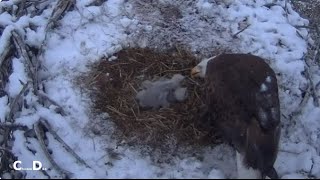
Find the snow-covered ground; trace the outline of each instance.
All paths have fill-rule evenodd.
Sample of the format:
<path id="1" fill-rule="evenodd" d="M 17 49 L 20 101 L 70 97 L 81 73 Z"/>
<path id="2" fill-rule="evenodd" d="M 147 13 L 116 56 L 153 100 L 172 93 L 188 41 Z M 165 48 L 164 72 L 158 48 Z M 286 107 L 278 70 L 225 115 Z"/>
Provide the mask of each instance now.
<path id="1" fill-rule="evenodd" d="M 72 173 L 72 178 L 234 178 L 236 174 L 235 163 L 235 153 L 226 144 L 197 150 L 196 155 L 192 153 L 169 155 L 170 161 L 160 163 L 154 160 L 161 158 L 156 152 L 152 153 L 142 154 L 139 147 L 119 146 L 112 136 L 112 122 L 102 121 L 90 113 L 90 100 L 87 94 L 74 83 L 74 78 L 83 73 L 89 72 L 88 65 L 112 54 L 126 47 L 133 46 L 161 48 L 179 43 L 189 47 L 200 57 L 212 55 L 211 49 L 219 46 L 234 52 L 252 53 L 268 59 L 271 65 L 278 75 L 279 80 L 283 130 L 282 132 L 279 155 L 275 167 L 281 178 L 295 178 L 320 177 L 320 108 L 314 106 L 312 97 L 299 115 L 289 118 L 290 114 L 298 109 L 308 82 L 303 75 L 305 68 L 304 55 L 307 51 L 307 44 L 313 40 L 309 39 L 307 29 L 294 27 L 308 25 L 308 21 L 300 17 L 285 0 L 177 0 L 160 0 L 151 2 L 144 0 L 108 0 L 100 6 L 86 6 L 94 0 L 77 0 L 75 9 L 68 12 L 59 22 L 57 28 L 49 32 L 45 38 L 45 26 L 56 2 L 52 1 L 50 7 L 37 17 L 24 16 L 17 20 L 2 9 L 0 16 L 0 26 L 4 27 L 0 40 L 0 54 L 4 51 L 12 30 L 17 29 L 23 36 L 28 45 L 38 47 L 45 43 L 45 49 L 42 64 L 45 68 L 40 71 L 40 76 L 49 97 L 63 107 L 67 115 L 56 114 L 54 105 L 46 108 L 37 103 L 35 95 L 29 93 L 25 98 L 27 104 L 33 108 L 23 108 L 20 114 L 16 115 L 15 122 L 30 127 L 41 117 L 47 119 L 53 128 L 74 151 L 84 159 L 91 168 L 79 164 L 49 133 L 49 147 L 55 160 L 60 167 Z M 34 160 L 41 161 L 50 177 L 58 177 L 58 173 L 51 167 L 35 138 L 26 138 L 23 131 L 17 129 L 13 134 L 15 139 L 12 151 L 23 164 L 23 167 L 31 167 Z M 24 58 L 16 58 L 12 60 L 13 72 L 5 89 L 11 98 L 16 97 L 22 88 L 21 81 L 26 83 L 28 79 Z M 0 99 L 0 118 L 2 123 L 9 110 L 8 97 L 3 95 Z M 26 178 L 47 178 L 41 171 L 26 171 Z M 88 130 L 93 126 L 103 126 L 106 132 L 101 135 L 95 135 Z M 312 77 L 316 83 L 320 81 L 319 68 L 313 68 Z M 0 2 L 0 7 L 10 7 L 15 0 Z M 39 28 L 27 28 L 31 23 Z M 244 31 L 233 37 L 237 32 L 246 27 Z"/>

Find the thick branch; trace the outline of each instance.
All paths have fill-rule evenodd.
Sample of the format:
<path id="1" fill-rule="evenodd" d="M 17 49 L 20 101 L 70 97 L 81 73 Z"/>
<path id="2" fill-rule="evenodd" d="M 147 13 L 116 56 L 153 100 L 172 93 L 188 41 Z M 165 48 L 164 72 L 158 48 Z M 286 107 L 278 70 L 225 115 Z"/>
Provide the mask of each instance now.
<path id="1" fill-rule="evenodd" d="M 53 131 L 52 127 L 50 125 L 47 120 L 43 119 L 40 119 L 40 121 L 44 127 L 48 129 L 48 130 L 58 142 L 60 142 L 65 149 L 76 158 L 78 162 L 84 165 L 89 168 L 92 168 L 82 159 L 73 151 L 71 147 L 66 144 L 55 131 Z"/>
<path id="2" fill-rule="evenodd" d="M 36 136 L 45 155 L 55 170 L 56 169 L 63 177 L 64 178 L 69 178 L 71 177 L 71 173 L 65 170 L 58 166 L 58 164 L 54 161 L 49 152 L 46 146 L 43 138 L 44 136 L 44 132 L 40 124 L 40 121 L 38 121 L 34 126 L 34 131 L 35 129 Z"/>
<path id="3" fill-rule="evenodd" d="M 6 120 L 10 122 L 13 122 L 13 114 L 15 113 L 14 110 L 19 108 L 15 107 L 18 105 L 18 101 L 21 99 L 22 95 L 26 92 L 29 82 L 27 82 L 27 83 L 23 85 L 23 87 L 19 93 L 14 99 L 10 105 L 10 111 L 8 115 L 7 116 Z"/>

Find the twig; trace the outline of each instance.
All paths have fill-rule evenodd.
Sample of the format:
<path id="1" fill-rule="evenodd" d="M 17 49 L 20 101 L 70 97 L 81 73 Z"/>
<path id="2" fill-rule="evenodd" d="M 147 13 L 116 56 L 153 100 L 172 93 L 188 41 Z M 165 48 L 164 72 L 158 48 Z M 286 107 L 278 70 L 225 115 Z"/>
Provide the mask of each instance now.
<path id="1" fill-rule="evenodd" d="M 197 98 L 201 100 L 200 96 L 198 95 L 197 91 L 194 91 L 195 94 Z"/>
<path id="2" fill-rule="evenodd" d="M 178 70 L 172 69 L 163 71 L 155 75 L 156 76 L 164 73 L 171 72 L 181 72 L 191 70 L 191 68 L 187 68 L 183 69 L 176 69 Z"/>
<path id="3" fill-rule="evenodd" d="M 130 82 L 129 85 L 135 92 L 137 95 L 138 92 L 132 85 Z"/>
<path id="4" fill-rule="evenodd" d="M 50 1 L 52 0 L 27 0 L 26 8 L 30 7 L 31 6 L 32 6 L 36 9 L 30 13 L 30 17 L 34 17 L 35 16 L 40 15 L 42 14 L 44 10 L 48 9 L 49 4 L 50 6 Z M 42 4 L 45 3 L 47 4 Z"/>
<path id="5" fill-rule="evenodd" d="M 248 28 L 251 24 L 248 24 L 247 26 L 242 29 L 238 32 L 233 35 L 233 36 L 231 37 L 236 38 L 237 35 L 241 33 Z"/>
<path id="6" fill-rule="evenodd" d="M 137 117 L 133 109 L 131 107 L 131 110 L 135 118 L 136 120 L 137 118 Z"/>
<path id="7" fill-rule="evenodd" d="M 146 72 L 148 70 L 150 70 L 148 69 L 154 66 L 154 63 L 151 64 L 147 67 L 140 71 L 142 72 Z M 169 68 L 169 67 L 165 65 L 165 64 L 161 62 L 165 67 Z M 138 64 L 138 61 L 137 62 Z"/>
<path id="8" fill-rule="evenodd" d="M 45 144 L 43 139 L 44 135 L 44 132 L 42 128 L 41 129 L 40 121 L 38 121 L 33 127 L 35 131 L 36 135 L 37 138 L 44 153 L 47 158 L 50 162 L 54 169 L 56 169 L 61 175 L 62 173 L 63 178 L 70 178 L 71 174 L 71 173 L 59 167 L 55 161 L 54 161 L 49 152 Z"/>
<path id="9" fill-rule="evenodd" d="M 96 83 L 96 80 L 99 76 L 100 78 L 100 76 L 103 72 L 100 71 L 100 72 L 94 75 L 92 79 L 87 80 L 88 81 L 90 80 L 90 83 L 88 82 L 85 83 L 88 83 L 89 87 L 90 86 L 95 83 Z"/>
<path id="10" fill-rule="evenodd" d="M 269 3 L 262 5 L 270 9 L 272 6 L 278 6 L 280 4 L 272 3 Z"/>
<path id="11" fill-rule="evenodd" d="M 10 60 L 11 62 L 11 58 L 8 58 L 12 52 L 12 47 L 13 47 L 10 43 L 6 43 L 6 48 L 4 48 L 0 55 L 0 89 L 5 89 L 6 83 L 8 80 L 10 73 L 11 65 Z M 2 92 L 0 92 L 0 93 L 4 93 Z"/>
<path id="12" fill-rule="evenodd" d="M 0 123 L 0 127 L 8 128 L 13 129 L 17 129 L 28 130 L 28 127 L 24 125 L 13 123 Z"/>
<path id="13" fill-rule="evenodd" d="M 34 67 L 30 58 L 27 51 L 27 47 L 23 41 L 22 38 L 19 33 L 18 34 L 15 30 L 13 31 L 12 32 L 13 38 L 16 48 L 21 56 L 26 60 L 29 66 L 31 73 L 34 74 L 34 69 L 30 68 L 33 67 Z"/>
<path id="14" fill-rule="evenodd" d="M 12 154 L 11 150 L 6 148 L 0 147 L 0 151 L 4 151 L 4 152 Z"/>
<path id="15" fill-rule="evenodd" d="M 75 0 L 59 0 L 53 10 L 49 21 L 48 22 L 47 26 L 46 27 L 46 31 L 51 28 L 52 24 L 53 23 L 57 21 L 61 17 L 64 12 L 68 11 L 71 6 L 75 3 Z"/>
<path id="16" fill-rule="evenodd" d="M 320 35 L 319 33 L 318 43 L 316 43 L 316 48 L 314 52 L 313 62 L 316 62 L 316 58 L 318 57 L 319 52 L 320 53 L 319 49 L 320 51 Z"/>
<path id="17" fill-rule="evenodd" d="M 188 80 L 190 81 L 195 85 L 200 86 L 200 84 L 191 78 L 187 76 Z"/>
<path id="18" fill-rule="evenodd" d="M 48 179 L 52 178 L 50 176 L 45 170 L 41 169 L 40 172 L 44 174 L 43 175 L 47 177 Z"/>
<path id="19" fill-rule="evenodd" d="M 122 65 L 127 65 L 131 63 L 116 63 L 118 64 L 114 64 L 110 65 L 110 67 Z"/>
<path id="20" fill-rule="evenodd" d="M 168 69 L 170 69 L 170 67 L 168 67 L 165 63 L 161 62 L 160 63 Z M 153 65 L 152 63 L 151 65 Z"/>
<path id="21" fill-rule="evenodd" d="M 58 107 L 59 111 L 60 113 L 61 111 L 61 115 L 66 116 L 67 114 L 66 113 L 60 105 L 56 102 L 50 98 L 45 94 L 41 92 L 40 92 L 37 94 L 41 97 L 39 98 L 42 98 L 46 100 L 52 104 Z"/>
<path id="22" fill-rule="evenodd" d="M 145 64 L 136 60 L 138 58 L 135 57 L 133 58 L 128 58 L 129 61 L 132 61 L 142 65 L 143 65 Z M 131 64 L 129 63 L 117 63 L 120 64 Z M 144 56 L 139 53 L 135 53 L 142 56 L 142 57 Z"/>
<path id="23" fill-rule="evenodd" d="M 303 36 L 299 30 L 296 30 L 297 35 L 302 39 L 306 40 L 304 36 L 303 38 Z"/>
<path id="24" fill-rule="evenodd" d="M 296 155 L 297 155 L 301 154 L 299 153 L 294 152 L 281 149 L 278 151 L 282 152 Z"/>
<path id="25" fill-rule="evenodd" d="M 16 17 L 20 18 L 21 17 L 24 15 L 23 12 L 23 11 L 27 10 L 25 8 L 26 4 L 26 0 L 21 0 L 18 6 L 18 11 L 17 9 Z"/>
<path id="26" fill-rule="evenodd" d="M 313 175 L 312 176 L 312 171 L 314 167 L 315 161 L 314 163 L 314 158 L 313 157 L 311 158 L 312 164 L 308 173 L 308 177 L 312 177 Z"/>
<path id="27" fill-rule="evenodd" d="M 32 80 L 35 94 L 38 95 L 39 81 L 38 73 L 38 69 L 40 65 L 40 63 L 38 59 L 32 51 L 28 51 L 29 56 L 33 65 L 33 67 L 30 67 L 34 69 L 34 74 L 32 74 Z M 44 51 L 39 50 L 39 52 L 42 52 L 38 54 L 41 55 L 41 53 Z M 42 49 L 42 46 L 41 47 Z"/>
<path id="28" fill-rule="evenodd" d="M 58 134 L 54 131 L 53 130 L 51 126 L 48 122 L 48 121 L 42 118 L 41 117 L 40 122 L 44 127 L 48 129 L 48 130 L 58 142 L 60 142 L 65 149 L 72 155 L 77 159 L 77 161 L 89 168 L 91 168 L 88 164 L 75 153 L 70 146 L 68 146 Z"/>
<path id="29" fill-rule="evenodd" d="M 294 116 L 299 115 L 302 111 L 303 109 L 306 105 L 309 99 L 310 99 L 311 91 L 312 88 L 310 84 L 309 83 L 308 89 L 307 89 L 304 97 L 300 103 L 298 109 L 291 113 L 290 115 L 291 117 Z"/>
<path id="30" fill-rule="evenodd" d="M 306 77 L 309 81 L 311 87 L 310 92 L 312 96 L 314 101 L 314 105 L 317 107 L 319 107 L 319 99 L 316 93 L 317 93 L 316 90 L 314 83 L 310 74 L 310 69 L 308 63 L 305 64 L 307 64 L 306 71 Z"/>
<path id="31" fill-rule="evenodd" d="M 297 26 L 293 26 L 298 29 L 299 28 L 313 29 L 317 29 L 316 28 L 312 26 L 300 25 L 295 25 Z"/>
<path id="32" fill-rule="evenodd" d="M 30 72 L 30 76 L 32 80 L 33 84 L 33 89 L 35 94 L 37 95 L 38 91 L 38 85 L 37 68 L 37 62 L 32 62 L 35 61 L 35 58 L 33 54 L 30 59 L 28 52 L 28 48 L 25 43 L 24 43 L 22 38 L 19 33 L 15 32 L 17 31 L 15 29 L 13 32 L 12 30 L 13 40 L 16 47 L 16 48 L 21 56 L 25 59 L 28 65 L 28 68 Z"/>
<path id="33" fill-rule="evenodd" d="M 127 115 L 120 112 L 113 107 L 111 106 L 107 106 L 107 110 L 108 109 L 122 116 L 127 116 Z"/>
<path id="34" fill-rule="evenodd" d="M 12 47 L 9 43 L 8 47 L 4 48 L 4 52 L 3 50 L 0 56 L 0 66 L 2 66 L 2 64 L 9 53 L 12 49 Z"/>
<path id="35" fill-rule="evenodd" d="M 288 10 L 288 5 L 286 4 L 288 4 L 287 0 L 285 0 L 285 7 L 284 7 L 286 14 L 287 19 L 289 15 Z"/>
<path id="36" fill-rule="evenodd" d="M 17 105 L 19 100 L 26 91 L 29 84 L 29 83 L 28 81 L 25 85 L 24 83 L 20 81 L 23 85 L 23 87 L 19 93 L 15 98 L 11 104 L 10 105 L 10 111 L 8 115 L 7 116 L 6 120 L 10 122 L 13 122 L 13 113 L 14 113 L 13 111 Z"/>
<path id="37" fill-rule="evenodd" d="M 315 86 L 316 90 L 320 88 L 320 80 Z"/>

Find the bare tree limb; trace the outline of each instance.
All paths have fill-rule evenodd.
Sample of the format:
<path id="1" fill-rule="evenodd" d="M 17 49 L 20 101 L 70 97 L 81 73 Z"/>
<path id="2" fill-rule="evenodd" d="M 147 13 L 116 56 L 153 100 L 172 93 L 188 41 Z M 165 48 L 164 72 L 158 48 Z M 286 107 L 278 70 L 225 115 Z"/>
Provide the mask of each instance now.
<path id="1" fill-rule="evenodd" d="M 60 115 L 65 116 L 67 115 L 63 108 L 56 102 L 50 98 L 45 94 L 39 91 L 38 95 L 40 96 L 38 97 L 43 99 L 40 101 L 44 102 L 45 100 L 54 105 L 58 107 L 59 110 L 58 111 L 62 114 Z"/>
<path id="2" fill-rule="evenodd" d="M 45 155 L 53 167 L 55 169 L 61 174 L 63 178 L 70 178 L 72 174 L 72 173 L 69 172 L 65 170 L 58 166 L 58 164 L 54 161 L 49 152 L 46 146 L 43 138 L 45 134 L 40 124 L 40 121 L 39 121 L 33 126 L 36 134 L 36 136 Z"/>
<path id="3" fill-rule="evenodd" d="M 25 9 L 26 5 L 26 0 L 21 0 L 18 6 L 18 9 L 15 15 L 17 15 L 15 16 L 19 18 L 22 17 L 24 15 L 24 11 L 27 9 Z"/>
<path id="4" fill-rule="evenodd" d="M 270 9 L 271 7 L 275 6 L 279 6 L 279 4 L 273 3 L 269 3 L 262 5 Z"/>
<path id="5" fill-rule="evenodd" d="M 44 94 L 39 95 L 39 85 L 38 68 L 40 67 L 40 63 L 39 59 L 44 51 L 44 43 L 42 43 L 36 54 L 32 51 L 25 41 L 25 39 L 20 33 L 19 29 L 11 31 L 11 38 L 14 44 L 8 43 L 7 48 L 4 48 L 2 52 L 0 52 L 0 67 L 5 63 L 3 62 L 8 62 L 6 58 L 12 58 L 11 53 L 14 47 L 16 51 L 24 60 L 28 71 L 28 77 L 32 80 L 24 84 L 20 92 L 9 104 L 10 109 L 6 116 L 6 123 L 0 123 L 1 130 L 3 128 L 3 135 L 4 139 L 1 143 L 2 146 L 0 150 L 4 151 L 4 157 L 0 156 L 1 162 L 12 159 L 9 155 L 11 146 L 9 141 L 11 132 L 17 129 L 28 130 L 28 127 L 14 123 L 14 114 L 20 110 L 19 102 L 23 98 L 23 94 L 31 87 L 33 87 L 34 94 L 39 97 L 38 101 L 41 105 L 41 101 L 47 101 L 56 106 L 60 109 L 63 115 L 66 115 L 61 106 Z M 45 144 L 44 140 L 45 136 L 44 130 L 44 126 L 49 127 L 48 129 L 59 142 L 63 144 L 64 148 L 71 149 L 70 147 L 66 145 L 59 136 L 46 124 L 39 120 L 33 127 L 41 148 L 55 170 L 56 169 L 65 179 L 70 177 L 73 174 L 59 167 L 50 154 L 48 149 Z M 17 0 L 7 8 L 9 13 L 18 19 L 27 13 L 27 8 L 31 6 L 35 8 L 35 12 L 39 14 L 53 2 L 49 0 Z M 58 0 L 57 6 L 56 6 L 48 23 L 49 24 L 59 19 L 65 11 L 69 10 L 71 6 L 75 3 L 75 0 Z M 83 160 L 72 151 L 69 150 L 76 158 L 79 162 L 89 167 Z M 51 26 L 47 26 L 45 32 L 45 37 L 47 36 L 47 32 Z M 9 71 L 7 67 L 4 67 L 5 74 Z M 1 72 L 0 83 L 2 87 L 2 74 Z M 32 17 L 33 12 L 29 12 Z M 6 166 L 7 162 L 3 164 Z M 42 41 L 45 42 L 46 38 Z M 32 86 L 29 86 L 31 82 Z"/>
<path id="6" fill-rule="evenodd" d="M 27 47 L 23 41 L 23 40 L 19 33 L 18 34 L 15 30 L 13 31 L 12 32 L 13 38 L 16 48 L 19 52 L 19 53 L 26 61 L 28 63 L 29 67 L 33 67 L 35 65 L 33 65 L 31 60 L 29 56 L 27 51 Z M 30 69 L 31 73 L 34 74 L 34 70 L 32 69 Z"/>
<path id="7" fill-rule="evenodd" d="M 58 142 L 60 142 L 65 149 L 76 158 L 77 161 L 82 164 L 89 168 L 91 168 L 88 164 L 73 151 L 71 147 L 66 144 L 58 134 L 54 131 L 53 130 L 51 126 L 48 122 L 48 121 L 42 118 L 41 117 L 40 121 L 44 127 L 48 129 L 48 130 Z"/>
<path id="8" fill-rule="evenodd" d="M 0 127 L 8 128 L 13 129 L 17 129 L 28 130 L 28 127 L 24 125 L 13 123 L 0 123 Z"/>
<path id="9" fill-rule="evenodd" d="M 318 63 L 316 59 L 317 59 L 318 56 L 319 58 L 320 50 L 320 32 L 319 35 L 318 42 L 316 44 L 315 48 L 316 48 L 314 52 L 313 61 L 314 62 L 318 64 L 319 64 L 319 61 Z"/>
<path id="10" fill-rule="evenodd" d="M 9 43 L 9 46 L 6 48 L 3 49 L 5 50 L 1 53 L 0 58 L 0 66 L 1 66 L 5 59 L 8 55 L 12 49 L 12 47 Z"/>
<path id="11" fill-rule="evenodd" d="M 27 84 L 23 84 L 23 87 L 19 93 L 15 98 L 11 104 L 10 105 L 10 110 L 8 115 L 7 116 L 6 120 L 10 122 L 13 122 L 13 114 L 16 112 L 12 112 L 16 109 L 17 109 L 16 107 L 18 104 L 19 98 L 20 100 L 22 96 L 26 91 L 29 84 L 29 82 L 25 83 Z"/>
<path id="12" fill-rule="evenodd" d="M 11 45 L 8 43 L 6 48 L 4 49 L 0 55 L 0 90 L 2 94 L 8 80 L 8 79 L 11 69 L 10 64 L 11 66 L 11 62 L 8 61 L 12 60 L 10 58 L 10 54 L 12 51 L 12 45 Z"/>
<path id="13" fill-rule="evenodd" d="M 59 0 L 56 5 L 55 8 L 54 8 L 49 21 L 46 28 L 46 31 L 51 28 L 52 24 L 56 22 L 61 17 L 64 12 L 68 11 L 71 6 L 75 4 L 75 0 Z"/>
<path id="14" fill-rule="evenodd" d="M 238 35 L 248 28 L 250 28 L 248 27 L 252 24 L 248 24 L 247 26 L 242 29 L 238 32 L 231 36 L 234 38 L 238 37 L 236 36 Z"/>
<path id="15" fill-rule="evenodd" d="M 51 2 L 52 4 L 52 0 L 26 0 L 26 4 L 25 7 L 26 9 L 32 6 L 34 7 L 32 8 L 36 9 L 30 12 L 28 12 L 30 15 L 30 17 L 34 17 L 35 16 L 40 15 L 44 12 L 43 11 L 47 9 L 50 4 Z"/>
<path id="16" fill-rule="evenodd" d="M 292 116 L 296 116 L 300 114 L 301 114 L 301 113 L 308 102 L 308 101 L 310 98 L 311 94 L 311 90 L 312 88 L 310 84 L 309 84 L 307 89 L 305 93 L 305 95 L 299 105 L 298 109 L 297 109 L 293 112 L 290 114 L 290 118 L 294 117 Z"/>
<path id="17" fill-rule="evenodd" d="M 38 85 L 37 68 L 37 62 L 32 62 L 35 61 L 34 58 L 30 58 L 28 52 L 28 48 L 25 43 L 24 43 L 22 38 L 20 34 L 15 31 L 12 32 L 14 42 L 16 47 L 16 48 L 21 56 L 25 59 L 28 65 L 29 73 L 31 78 L 33 82 L 33 89 L 36 96 L 38 93 Z"/>
<path id="18" fill-rule="evenodd" d="M 316 85 L 313 80 L 312 77 L 311 71 L 310 68 L 311 64 L 314 64 L 316 66 L 320 66 L 315 62 L 316 61 L 311 59 L 312 62 L 310 62 L 310 59 L 305 61 L 306 64 L 305 69 L 306 69 L 305 73 L 306 78 L 309 82 L 309 86 L 311 86 L 310 93 L 311 94 L 313 98 L 314 104 L 317 107 L 319 107 L 320 103 L 319 96 L 317 93 L 317 90 Z M 320 46 L 320 42 L 319 45 L 317 46 Z"/>
<path id="19" fill-rule="evenodd" d="M 298 29 L 301 28 L 311 29 L 315 29 L 315 27 L 314 26 L 300 25 L 295 25 L 294 27 Z"/>

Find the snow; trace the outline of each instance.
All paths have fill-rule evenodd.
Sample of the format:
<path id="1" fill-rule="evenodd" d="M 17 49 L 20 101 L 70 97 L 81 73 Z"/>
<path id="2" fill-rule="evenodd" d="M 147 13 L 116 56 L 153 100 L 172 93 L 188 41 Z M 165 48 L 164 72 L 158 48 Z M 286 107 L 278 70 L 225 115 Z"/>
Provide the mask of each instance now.
<path id="1" fill-rule="evenodd" d="M 21 82 L 25 84 L 27 83 L 26 73 L 24 68 L 24 64 L 21 61 L 21 59 L 13 59 L 12 61 L 13 71 L 9 78 L 9 83 L 7 92 L 9 92 L 9 95 L 12 97 L 14 97 L 18 95 L 21 90 L 23 86 L 23 84 L 21 84 Z"/>
<path id="2" fill-rule="evenodd" d="M 220 171 L 215 169 L 211 169 L 213 170 L 209 173 L 208 178 L 209 179 L 225 179 L 225 178 L 224 174 Z"/>
<path id="3" fill-rule="evenodd" d="M 237 177 L 240 179 L 261 179 L 262 176 L 260 171 L 254 169 L 250 167 L 248 168 L 244 160 L 244 156 L 242 155 L 238 152 L 236 152 L 237 171 L 239 176 Z"/>
<path id="4" fill-rule="evenodd" d="M 178 8 L 183 16 L 175 23 L 167 24 L 157 9 L 149 4 L 140 5 L 133 1 L 117 0 L 108 0 L 100 6 L 88 6 L 93 0 L 77 0 L 76 9 L 67 13 L 59 22 L 59 26 L 45 35 L 44 28 L 50 16 L 54 2 L 42 15 L 33 17 L 25 16 L 17 20 L 5 11 L 0 14 L 0 25 L 5 28 L 0 37 L 0 54 L 9 42 L 11 31 L 15 29 L 24 36 L 29 46 L 40 47 L 44 41 L 45 53 L 42 59 L 43 68 L 40 74 L 48 96 L 59 104 L 68 115 L 63 116 L 56 113 L 56 106 L 46 108 L 37 103 L 37 98 L 29 91 L 25 96 L 26 103 L 33 108 L 23 108 L 15 121 L 30 128 L 41 118 L 46 118 L 57 134 L 82 158 L 92 167 L 88 168 L 77 162 L 48 132 L 49 145 L 53 157 L 62 168 L 73 173 L 72 178 L 232 178 L 236 177 L 235 153 L 229 146 L 222 145 L 212 148 L 207 147 L 192 153 L 187 152 L 179 154 L 179 156 L 169 155 L 170 162 L 159 163 L 152 159 L 163 158 L 156 153 L 144 155 L 139 147 L 119 146 L 111 136 L 113 127 L 109 120 L 101 117 L 92 117 L 90 110 L 90 100 L 87 94 L 74 84 L 74 78 L 81 73 L 87 73 L 89 65 L 104 57 L 114 60 L 114 53 L 126 47 L 139 46 L 164 49 L 178 42 L 187 45 L 196 54 L 201 57 L 212 57 L 212 49 L 217 46 L 230 49 L 235 52 L 251 53 L 266 58 L 278 75 L 279 90 L 282 114 L 287 117 L 298 108 L 302 97 L 300 87 L 308 83 L 302 73 L 305 69 L 304 56 L 307 50 L 308 29 L 297 29 L 293 26 L 309 24 L 307 20 L 303 19 L 287 4 L 288 13 L 284 10 L 285 0 L 276 1 L 276 5 L 269 8 L 263 5 L 274 1 L 255 0 L 219 1 L 199 0 L 194 2 L 190 0 L 180 1 L 164 0 L 160 2 Z M 283 125 L 279 154 L 275 167 L 281 178 L 305 178 L 309 175 L 320 178 L 320 108 L 314 106 L 311 98 L 300 115 L 291 120 L 284 118 L 280 119 Z M 41 161 L 44 167 L 48 168 L 47 173 L 52 177 L 59 177 L 44 155 L 37 140 L 32 137 L 25 138 L 23 131 L 18 130 L 14 132 L 15 141 L 12 150 L 25 167 L 32 167 L 32 161 L 37 160 Z M 12 59 L 13 72 L 5 89 L 11 98 L 16 97 L 22 86 L 19 81 L 28 82 L 23 59 Z M 0 117 L 2 123 L 9 110 L 8 97 L 3 95 L 0 99 Z M 98 122 L 97 126 L 106 126 L 107 133 L 102 136 L 91 134 L 89 129 Z M 43 174 L 37 171 L 26 171 L 26 178 L 47 178 Z M 1 2 L 0 7 L 10 7 L 15 1 Z M 25 29 L 30 23 L 40 27 L 36 29 Z M 106 149 L 111 149 L 118 155 L 115 159 Z M 231 37 L 249 24 L 250 26 L 235 37 Z M 319 73 L 312 73 L 314 79 L 320 80 Z M 164 29 L 163 24 L 169 26 Z M 297 30 L 303 37 L 298 35 Z M 27 149 L 32 149 L 34 153 Z"/>
<path id="5" fill-rule="evenodd" d="M 271 83 L 271 78 L 272 77 L 268 76 L 267 75 L 266 82 Z"/>
<path id="6" fill-rule="evenodd" d="M 261 92 L 264 92 L 268 90 L 267 87 L 264 83 L 262 83 L 260 89 Z"/>
<path id="7" fill-rule="evenodd" d="M 282 177 L 282 179 L 307 179 L 307 177 L 303 175 L 296 173 L 292 173 L 294 174 L 289 174 Z"/>
<path id="8" fill-rule="evenodd" d="M 0 42 L 0 50 L 2 53 L 10 42 L 10 39 L 12 28 L 13 30 L 12 26 L 7 27 L 3 32 L 2 31 Z"/>

